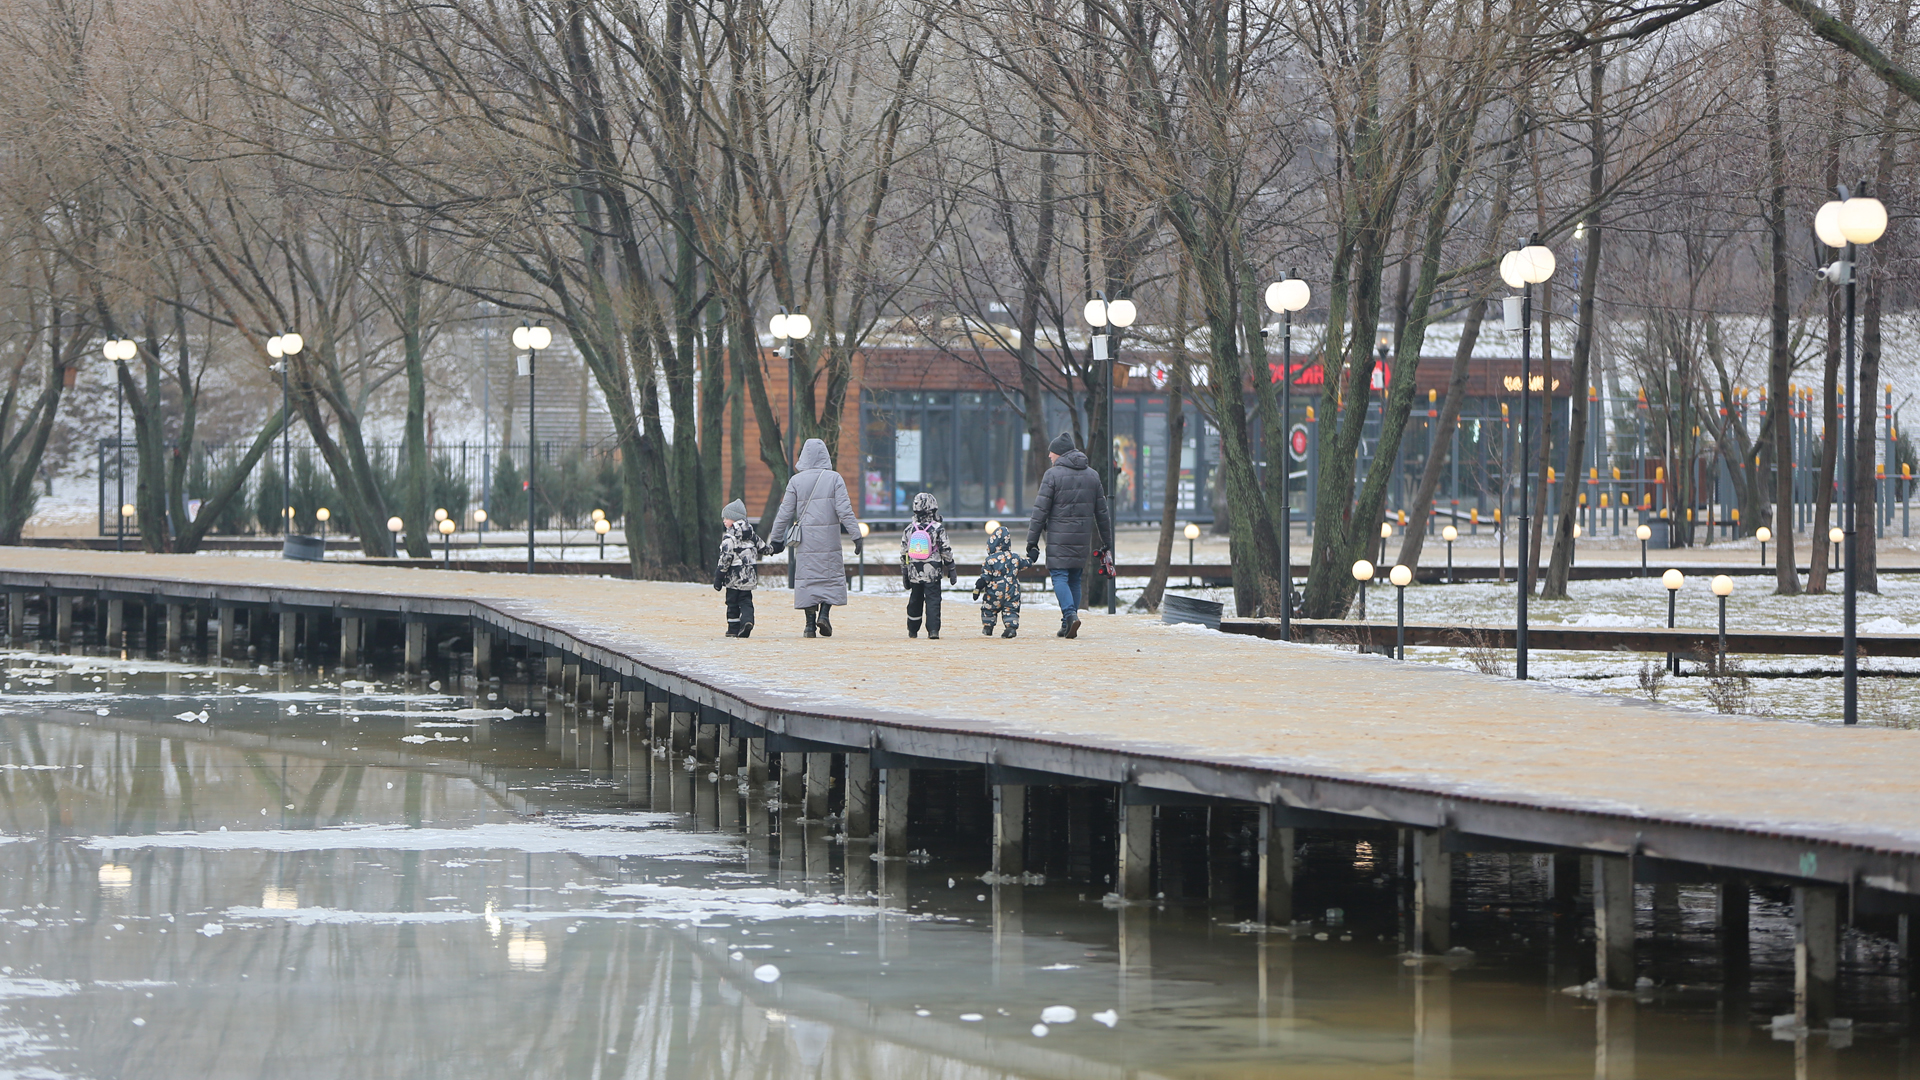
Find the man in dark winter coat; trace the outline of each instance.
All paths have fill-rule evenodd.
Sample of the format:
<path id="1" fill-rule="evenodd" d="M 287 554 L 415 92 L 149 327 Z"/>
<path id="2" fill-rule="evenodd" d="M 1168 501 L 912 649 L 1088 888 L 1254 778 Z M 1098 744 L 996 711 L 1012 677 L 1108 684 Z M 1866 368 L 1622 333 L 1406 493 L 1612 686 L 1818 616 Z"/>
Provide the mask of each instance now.
<path id="1" fill-rule="evenodd" d="M 1095 548 L 1112 551 L 1113 527 L 1104 488 L 1085 453 L 1075 448 L 1070 434 L 1062 432 L 1048 447 L 1053 464 L 1042 478 L 1030 520 L 1026 554 L 1030 561 L 1040 561 L 1039 537 L 1044 532 L 1047 538 L 1046 562 L 1062 611 L 1062 625 L 1056 636 L 1075 638 L 1080 627 L 1079 611 L 1084 597 L 1084 572 Z"/>

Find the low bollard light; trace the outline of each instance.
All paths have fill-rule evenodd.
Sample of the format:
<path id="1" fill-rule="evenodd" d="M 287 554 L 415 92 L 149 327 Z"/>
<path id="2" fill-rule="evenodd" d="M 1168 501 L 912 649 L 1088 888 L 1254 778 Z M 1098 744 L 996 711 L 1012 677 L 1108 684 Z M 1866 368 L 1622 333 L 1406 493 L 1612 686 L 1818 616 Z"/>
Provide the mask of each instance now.
<path id="1" fill-rule="evenodd" d="M 1711 589 L 1718 601 L 1718 667 L 1724 672 L 1726 660 L 1726 613 L 1727 599 L 1734 587 L 1730 576 L 1722 574 L 1714 577 L 1711 582 Z"/>
<path id="2" fill-rule="evenodd" d="M 864 553 L 864 540 L 870 535 L 871 527 L 867 522 L 861 521 L 859 525 L 859 535 L 856 539 L 856 550 L 859 566 L 859 591 L 864 591 L 865 566 Z M 990 520 L 987 524 L 989 535 L 998 527 L 998 523 Z"/>
<path id="3" fill-rule="evenodd" d="M 1444 527 L 1441 534 L 1447 545 L 1447 580 L 1449 584 L 1454 583 L 1453 556 L 1453 546 L 1459 535 L 1456 527 L 1450 524 Z"/>
<path id="4" fill-rule="evenodd" d="M 1647 546 L 1652 534 L 1651 526 L 1642 523 L 1636 529 L 1635 534 L 1640 543 L 1641 549 L 1641 577 L 1647 576 Z"/>
<path id="5" fill-rule="evenodd" d="M 1756 531 L 1755 535 L 1759 544 L 1760 564 L 1763 568 L 1767 565 L 1766 546 L 1772 536 L 1771 531 L 1767 526 L 1761 526 Z"/>
<path id="6" fill-rule="evenodd" d="M 1841 569 L 1841 554 L 1845 533 L 1841 527 L 1836 526 L 1829 529 L 1828 537 L 1833 549 L 1830 565 L 1835 569 Z"/>
<path id="7" fill-rule="evenodd" d="M 1374 566 L 1370 561 L 1362 559 L 1356 561 L 1351 568 L 1353 576 L 1359 584 L 1358 603 L 1358 617 L 1361 622 L 1366 620 L 1366 590 L 1367 582 L 1374 576 Z"/>
<path id="8" fill-rule="evenodd" d="M 605 549 L 607 536 L 611 529 L 611 523 L 604 516 L 594 521 L 594 530 L 598 537 L 599 545 L 599 557 L 602 562 L 606 559 Z"/>
<path id="9" fill-rule="evenodd" d="M 1396 603 L 1396 659 L 1404 661 L 1405 657 L 1404 624 L 1404 596 L 1406 587 L 1411 583 L 1413 576 L 1411 569 L 1404 565 L 1395 565 L 1389 573 L 1389 581 L 1397 588 Z"/>
<path id="10" fill-rule="evenodd" d="M 1677 569 L 1667 569 L 1662 576 L 1662 582 L 1669 595 L 1667 627 L 1671 630 L 1675 628 L 1676 601 L 1677 593 L 1684 585 L 1684 575 Z M 1667 666 L 1670 673 L 1679 675 L 1679 662 L 1677 653 L 1669 652 L 1667 656 Z"/>
<path id="11" fill-rule="evenodd" d="M 1201 531 L 1197 524 L 1190 522 L 1184 527 L 1183 534 L 1189 542 L 1189 567 L 1190 573 L 1189 586 L 1193 587 L 1196 583 L 1194 571 L 1194 545 Z M 1287 587 L 1291 588 L 1290 572 L 1283 574 L 1287 579 Z"/>
<path id="12" fill-rule="evenodd" d="M 450 568 L 450 539 L 457 527 L 456 523 L 447 517 L 443 517 L 438 520 L 437 527 L 443 538 L 443 563 Z"/>

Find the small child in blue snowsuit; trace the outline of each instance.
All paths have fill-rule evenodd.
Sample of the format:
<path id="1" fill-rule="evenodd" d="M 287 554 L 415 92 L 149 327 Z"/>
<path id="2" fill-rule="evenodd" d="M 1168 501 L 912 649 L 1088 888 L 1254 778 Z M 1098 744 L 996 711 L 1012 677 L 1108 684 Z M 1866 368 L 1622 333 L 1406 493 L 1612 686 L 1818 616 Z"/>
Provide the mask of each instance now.
<path id="1" fill-rule="evenodd" d="M 725 591 L 728 626 L 725 636 L 745 638 L 750 636 L 755 620 L 753 591 L 757 584 L 756 565 L 759 557 L 767 553 L 770 546 L 759 538 L 742 501 L 736 499 L 727 504 L 723 511 L 724 532 L 719 545 L 719 556 L 714 578 L 714 589 Z"/>
<path id="2" fill-rule="evenodd" d="M 988 555 L 983 566 L 983 574 L 975 581 L 974 596 L 979 601 L 984 635 L 992 636 L 997 619 L 1004 623 L 1003 638 L 1015 638 L 1020 620 L 1021 598 L 1018 571 L 1033 565 L 1031 560 L 1012 551 L 1010 533 L 1002 526 L 989 537 Z"/>

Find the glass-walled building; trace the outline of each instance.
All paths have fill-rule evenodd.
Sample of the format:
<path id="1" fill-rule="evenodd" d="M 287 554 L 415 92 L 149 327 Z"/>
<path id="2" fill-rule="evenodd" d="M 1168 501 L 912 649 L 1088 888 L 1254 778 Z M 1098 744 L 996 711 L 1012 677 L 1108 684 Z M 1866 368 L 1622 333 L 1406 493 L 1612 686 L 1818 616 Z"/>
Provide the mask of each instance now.
<path id="1" fill-rule="evenodd" d="M 864 517 L 906 517 L 915 492 L 932 491 L 949 519 L 1002 518 L 1027 514 L 1035 492 L 1023 475 L 1029 446 L 1021 395 L 977 390 L 901 390 L 867 387 L 861 394 L 859 513 Z M 1168 470 L 1178 470 L 1181 518 L 1210 518 L 1209 480 L 1218 454 L 1218 432 L 1190 405 L 1179 460 L 1167 443 L 1167 396 L 1117 393 L 1114 400 L 1116 477 L 1112 509 L 1120 521 L 1159 521 Z M 1046 403 L 1047 432 L 1086 430 L 1084 417 L 1077 425 L 1067 403 L 1055 398 Z"/>

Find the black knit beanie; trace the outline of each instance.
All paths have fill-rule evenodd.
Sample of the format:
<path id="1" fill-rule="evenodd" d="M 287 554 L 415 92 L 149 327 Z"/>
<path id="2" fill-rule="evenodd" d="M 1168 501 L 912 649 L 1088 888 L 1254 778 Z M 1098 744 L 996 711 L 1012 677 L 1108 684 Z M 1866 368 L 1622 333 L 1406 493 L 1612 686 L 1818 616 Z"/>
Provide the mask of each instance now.
<path id="1" fill-rule="evenodd" d="M 1063 455 L 1075 449 L 1074 442 L 1069 433 L 1063 432 L 1052 441 L 1049 446 L 1049 452 L 1056 455 Z"/>

